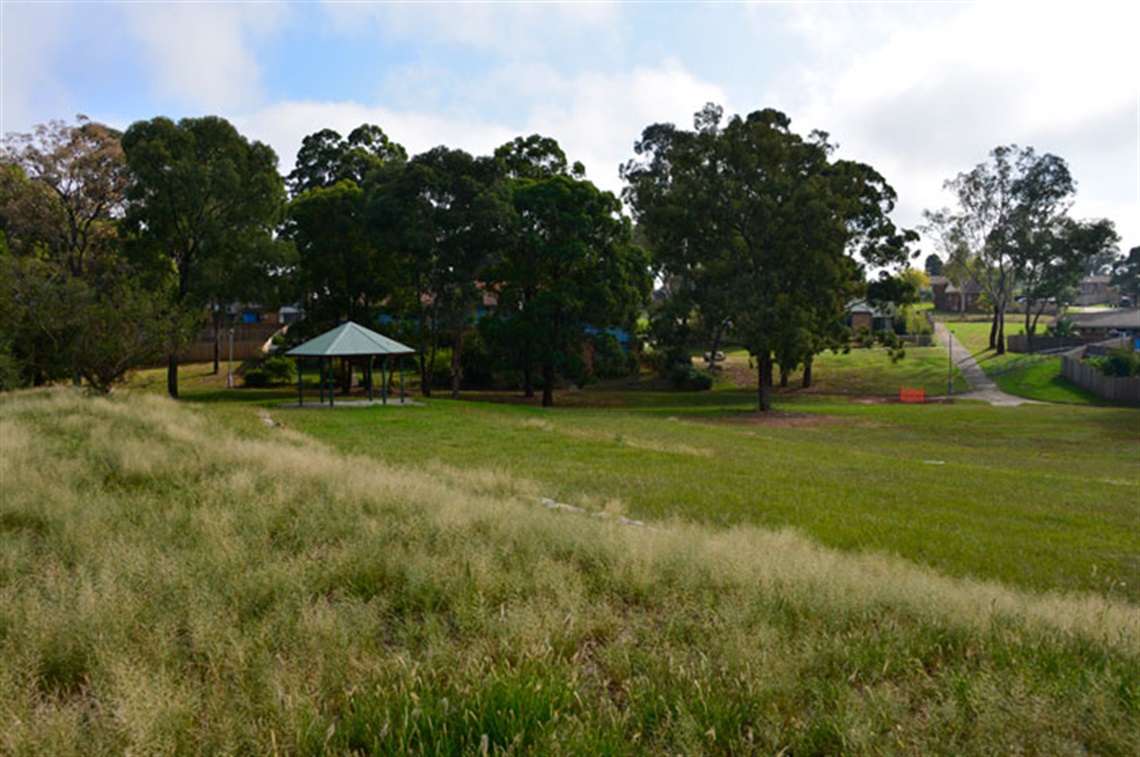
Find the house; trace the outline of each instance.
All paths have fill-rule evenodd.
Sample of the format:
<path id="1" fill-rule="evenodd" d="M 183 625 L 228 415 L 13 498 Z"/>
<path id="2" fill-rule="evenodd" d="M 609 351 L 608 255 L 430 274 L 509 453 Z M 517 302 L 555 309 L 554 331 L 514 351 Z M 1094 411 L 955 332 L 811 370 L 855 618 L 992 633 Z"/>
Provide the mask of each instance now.
<path id="1" fill-rule="evenodd" d="M 1140 308 L 1122 309 L 1095 312 L 1075 313 L 1070 312 L 1067 316 L 1073 327 L 1085 341 L 1099 341 L 1121 336 L 1135 337 L 1140 335 Z"/>
<path id="2" fill-rule="evenodd" d="M 1109 285 L 1110 277 L 1102 275 L 1085 276 L 1078 284 L 1079 291 L 1075 303 L 1079 306 L 1106 304 L 1116 304 L 1121 296 L 1117 289 Z"/>
<path id="3" fill-rule="evenodd" d="M 863 326 L 873 333 L 879 331 L 891 331 L 893 327 L 894 305 L 888 305 L 874 306 L 865 300 L 858 300 L 847 304 L 846 311 L 845 325 L 850 328 L 853 334 L 857 334 Z"/>
<path id="4" fill-rule="evenodd" d="M 946 276 L 931 276 L 930 283 L 933 295 L 935 309 L 940 311 L 955 312 L 980 312 L 979 301 L 983 290 L 981 284 L 973 279 L 964 283 L 961 288 L 957 287 Z"/>

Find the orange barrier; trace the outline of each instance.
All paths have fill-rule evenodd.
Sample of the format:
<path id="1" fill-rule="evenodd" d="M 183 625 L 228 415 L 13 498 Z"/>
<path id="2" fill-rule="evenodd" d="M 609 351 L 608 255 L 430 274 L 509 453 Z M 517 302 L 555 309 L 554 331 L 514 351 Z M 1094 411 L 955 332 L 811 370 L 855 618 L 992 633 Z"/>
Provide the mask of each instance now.
<path id="1" fill-rule="evenodd" d="M 899 393 L 899 403 L 925 403 L 926 397 L 925 390 L 921 389 L 905 388 L 900 388 Z"/>

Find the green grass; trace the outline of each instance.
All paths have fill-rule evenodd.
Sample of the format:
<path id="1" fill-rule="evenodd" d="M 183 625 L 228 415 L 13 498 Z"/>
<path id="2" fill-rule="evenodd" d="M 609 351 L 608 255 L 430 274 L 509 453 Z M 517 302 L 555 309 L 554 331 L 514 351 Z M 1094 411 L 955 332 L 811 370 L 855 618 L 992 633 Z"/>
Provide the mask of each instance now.
<path id="1" fill-rule="evenodd" d="M 1084 552 L 1117 529 L 1101 482 L 1076 497 L 1072 479 L 1116 458 L 1081 451 L 1097 443 L 1135 452 L 1134 416 L 1114 409 L 1044 408 L 1054 416 L 975 407 L 875 407 L 808 398 L 800 409 L 840 421 L 789 428 L 736 425 L 710 405 L 547 411 L 503 405 L 433 402 L 425 407 L 271 413 L 286 426 L 265 425 L 250 404 L 178 404 L 139 392 L 105 400 L 59 390 L 0 396 L 0 719 L 0 754 L 211 754 L 322 755 L 399 754 L 1135 754 L 1140 747 L 1140 633 L 1136 604 L 1112 586 L 1046 593 L 946 574 L 878 550 L 832 550 L 792 531 L 758 527 L 750 517 L 693 517 L 665 508 L 646 528 L 545 508 L 534 501 L 555 480 L 529 476 L 552 464 L 581 479 L 570 491 L 592 492 L 597 508 L 620 513 L 624 494 L 677 466 L 704 475 L 674 499 L 715 511 L 724 505 L 703 485 L 730 474 L 755 510 L 786 485 L 804 450 L 816 445 L 798 502 L 779 506 L 788 512 L 828 511 L 832 523 L 871 517 L 845 500 L 870 487 L 935 481 L 931 466 L 874 464 L 873 446 L 955 454 L 944 462 L 951 479 L 1003 466 L 1005 445 L 1057 455 L 1047 486 L 1067 507 L 1030 513 L 1042 493 L 1017 476 L 962 518 L 949 518 L 953 502 L 929 514 L 928 537 L 970 548 L 972 518 L 989 518 L 993 534 L 987 564 L 1023 547 L 1016 532 L 1041 525 L 1045 542 L 1064 532 L 1069 552 Z M 1098 471 L 1136 493 L 1135 466 Z M 311 423 L 339 447 L 364 453 L 351 457 L 296 430 Z M 1049 464 L 1029 458 L 1024 463 L 1042 479 Z M 836 491 L 835 465 L 855 479 Z M 610 492 L 618 469 L 627 472 L 622 492 Z M 986 507 L 1010 510 L 1008 521 L 998 522 Z M 485 461 L 466 446 L 480 438 Z M 600 471 L 591 484 L 577 466 Z M 391 465 L 383 457 L 420 456 Z M 944 426 L 945 442 L 927 435 Z"/>
<path id="2" fill-rule="evenodd" d="M 491 471 L 511 478 L 533 494 L 596 509 L 611 507 L 643 520 L 681 519 L 717 525 L 753 524 L 771 528 L 795 528 L 826 545 L 846 550 L 890 552 L 954 575 L 996 580 L 1035 590 L 1103 590 L 1140 600 L 1139 469 L 1140 413 L 1128 409 L 1030 406 L 1000 409 L 973 403 L 915 406 L 868 404 L 796 391 L 776 395 L 775 420 L 763 423 L 754 415 L 755 390 L 726 388 L 700 393 L 589 390 L 560 393 L 553 411 L 521 404 L 517 393 L 467 394 L 465 402 L 434 400 L 421 407 L 297 411 L 281 408 L 257 395 L 213 389 L 207 372 L 193 368 L 183 383 L 185 394 L 220 403 L 219 412 L 255 419 L 231 401 L 251 396 L 279 421 L 318 437 L 342 451 L 429 471 Z M 276 394 L 284 403 L 294 399 L 289 389 Z"/>
<path id="3" fill-rule="evenodd" d="M 775 421 L 756 419 L 749 396 L 721 394 L 721 404 L 707 404 L 707 395 L 657 397 L 641 394 L 638 409 L 541 409 L 498 404 L 431 402 L 426 407 L 335 412 L 280 410 L 274 416 L 347 452 L 426 470 L 492 470 L 528 484 L 532 493 L 591 508 L 616 507 L 637 518 L 659 521 L 677 518 L 723 526 L 744 523 L 799 530 L 826 545 L 849 550 L 894 553 L 953 575 L 993 579 L 1032 589 L 1108 590 L 1135 599 L 1140 598 L 1140 535 L 1134 527 L 1140 514 L 1138 414 L 1130 411 L 1049 407 L 993 408 L 983 405 L 863 405 L 821 397 L 776 406 Z"/>
<path id="4" fill-rule="evenodd" d="M 966 320 L 951 316 L 944 316 L 949 326 L 978 362 L 980 366 L 994 381 L 1002 391 L 1013 395 L 1044 402 L 1087 405 L 1111 405 L 1112 403 L 1064 379 L 1060 372 L 1060 356 L 1034 358 L 1036 357 L 1012 353 L 999 355 L 988 347 L 990 320 L 983 316 L 973 316 Z M 1011 316 L 1006 319 L 1006 333 L 1020 333 L 1024 331 L 1023 316 Z"/>

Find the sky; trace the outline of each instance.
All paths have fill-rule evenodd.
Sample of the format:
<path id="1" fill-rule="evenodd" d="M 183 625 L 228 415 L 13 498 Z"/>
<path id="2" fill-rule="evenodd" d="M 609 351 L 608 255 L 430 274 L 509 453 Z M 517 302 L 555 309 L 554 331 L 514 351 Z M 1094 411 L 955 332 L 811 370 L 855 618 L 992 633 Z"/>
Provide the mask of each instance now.
<path id="1" fill-rule="evenodd" d="M 570 160 L 585 163 L 588 178 L 605 190 L 621 193 L 620 165 L 634 157 L 633 146 L 646 126 L 664 121 L 691 129 L 693 114 L 708 102 L 720 104 L 728 116 L 774 107 L 788 115 L 796 134 L 824 131 L 839 148 L 836 157 L 869 163 L 893 186 L 899 198 L 893 220 L 910 229 L 922 224 L 922 211 L 954 205 L 944 182 L 986 160 L 994 147 L 1013 144 L 1062 157 L 1078 183 L 1073 218 L 1113 220 L 1125 252 L 1140 241 L 1140 5 L 1121 2 L 882 2 L 747 3 L 739 2 L 307 2 L 0 0 L 0 133 L 29 132 L 38 124 L 82 114 L 120 129 L 154 117 L 223 116 L 248 138 L 272 145 L 287 175 L 304 136 L 329 127 L 345 135 L 362 123 L 376 124 L 413 156 L 441 144 L 483 156 L 518 136 L 539 134 L 557 139 Z M 924 239 L 922 255 L 936 250 Z"/>

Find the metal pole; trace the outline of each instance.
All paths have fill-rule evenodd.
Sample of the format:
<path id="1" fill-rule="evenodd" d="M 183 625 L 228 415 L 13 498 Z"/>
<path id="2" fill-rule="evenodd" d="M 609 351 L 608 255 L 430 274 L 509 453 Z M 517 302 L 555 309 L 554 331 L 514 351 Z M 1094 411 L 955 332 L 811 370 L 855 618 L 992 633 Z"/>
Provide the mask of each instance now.
<path id="1" fill-rule="evenodd" d="M 953 392 L 953 333 L 948 326 L 946 327 L 948 338 L 948 394 L 952 396 Z"/>
<path id="2" fill-rule="evenodd" d="M 303 373 L 302 360 L 299 356 L 297 360 L 298 378 L 299 408 L 303 408 Z"/>

